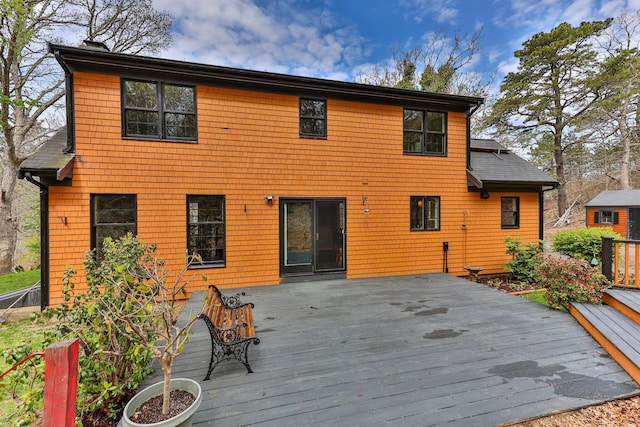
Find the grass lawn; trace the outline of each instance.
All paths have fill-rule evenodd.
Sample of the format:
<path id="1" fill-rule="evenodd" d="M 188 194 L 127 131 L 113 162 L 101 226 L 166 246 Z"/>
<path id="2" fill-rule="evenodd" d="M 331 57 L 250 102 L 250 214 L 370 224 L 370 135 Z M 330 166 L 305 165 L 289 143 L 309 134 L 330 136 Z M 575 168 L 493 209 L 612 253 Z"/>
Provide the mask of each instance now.
<path id="1" fill-rule="evenodd" d="M 542 289 L 533 292 L 527 293 L 520 295 L 522 297 L 529 300 L 540 303 L 541 304 L 550 307 L 550 306 L 546 298 L 546 289 Z"/>
<path id="2" fill-rule="evenodd" d="M 14 290 L 23 288 L 28 287 L 36 283 L 40 278 L 40 269 L 34 270 L 12 273 L 0 276 L 0 294 Z"/>
<path id="3" fill-rule="evenodd" d="M 7 362 L 6 357 L 9 352 L 16 352 L 20 355 L 43 351 L 44 332 L 45 324 L 43 321 L 39 320 L 35 323 L 29 320 L 22 320 L 4 323 L 0 327 L 0 373 L 3 373 L 12 366 Z M 18 425 L 19 422 L 14 415 L 16 411 L 16 403 L 13 398 L 9 378 L 12 373 L 0 380 L 0 425 Z M 34 376 L 35 370 L 29 362 L 20 366 L 16 371 L 23 374 L 26 372 L 30 378 Z M 36 364 L 41 364 L 40 369 L 44 372 L 43 365 L 44 361 L 42 357 L 37 357 L 31 360 Z M 14 391 L 19 395 L 28 392 L 28 388 L 23 386 Z M 42 389 L 43 385 L 41 381 L 33 384 L 32 387 Z"/>

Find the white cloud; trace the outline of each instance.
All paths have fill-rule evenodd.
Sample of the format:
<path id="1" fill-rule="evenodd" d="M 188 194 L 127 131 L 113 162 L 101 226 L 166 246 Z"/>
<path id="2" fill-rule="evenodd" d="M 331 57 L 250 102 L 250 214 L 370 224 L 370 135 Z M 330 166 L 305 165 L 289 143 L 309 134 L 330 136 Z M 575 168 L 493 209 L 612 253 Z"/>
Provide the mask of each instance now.
<path id="1" fill-rule="evenodd" d="M 518 70 L 519 60 L 516 58 L 512 58 L 506 61 L 501 61 L 498 65 L 498 71 L 501 75 L 505 75 L 511 72 L 515 72 Z"/>
<path id="2" fill-rule="evenodd" d="M 162 56 L 196 62 L 252 69 L 265 71 L 322 77 L 340 77 L 350 75 L 345 67 L 355 64 L 364 56 L 364 40 L 354 28 L 340 24 L 340 18 L 327 9 L 319 8 L 303 9 L 299 2 L 294 5 L 292 0 L 265 2 L 254 0 L 211 0 L 204 2 L 197 0 L 153 0 L 156 9 L 169 11 L 174 18 L 174 43 Z"/>
<path id="3" fill-rule="evenodd" d="M 593 10 L 594 6 L 593 0 L 575 0 L 564 9 L 560 19 L 564 22 L 567 22 L 573 26 L 577 26 L 582 22 L 591 20 L 596 15 Z"/>
<path id="4" fill-rule="evenodd" d="M 413 19 L 417 22 L 421 22 L 427 17 L 428 17 L 439 23 L 450 23 L 455 21 L 459 14 L 459 10 L 454 7 L 456 1 L 452 0 L 400 0 L 400 6 L 407 8 L 407 12 L 405 13 L 405 17 Z"/>

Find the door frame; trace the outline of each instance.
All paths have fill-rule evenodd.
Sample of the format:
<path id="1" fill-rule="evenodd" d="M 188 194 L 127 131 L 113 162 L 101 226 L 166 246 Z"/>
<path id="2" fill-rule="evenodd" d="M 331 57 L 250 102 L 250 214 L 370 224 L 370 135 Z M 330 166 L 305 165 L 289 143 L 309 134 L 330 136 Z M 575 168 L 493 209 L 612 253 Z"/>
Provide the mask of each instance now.
<path id="1" fill-rule="evenodd" d="M 346 246 L 347 225 L 346 216 L 346 197 L 319 198 L 299 197 L 281 197 L 279 200 L 279 236 L 280 246 L 279 253 L 280 277 L 303 276 L 309 276 L 340 273 L 345 273 L 347 265 L 346 254 L 347 253 Z M 310 227 L 311 251 L 311 261 L 310 265 L 306 264 L 287 266 L 285 264 L 285 208 L 288 203 L 310 203 L 311 211 Z M 318 212 L 318 206 L 322 204 L 332 203 L 342 204 L 342 247 L 340 248 L 341 264 L 340 268 L 319 268 L 318 263 L 318 249 L 320 228 Z"/>

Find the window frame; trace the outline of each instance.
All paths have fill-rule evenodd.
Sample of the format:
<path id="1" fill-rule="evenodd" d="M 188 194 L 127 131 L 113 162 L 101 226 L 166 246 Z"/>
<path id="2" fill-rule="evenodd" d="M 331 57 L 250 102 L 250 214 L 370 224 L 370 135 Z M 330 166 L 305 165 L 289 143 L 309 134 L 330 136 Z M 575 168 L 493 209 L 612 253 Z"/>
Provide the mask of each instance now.
<path id="1" fill-rule="evenodd" d="M 411 108 L 405 107 L 403 110 L 403 154 L 410 155 L 433 156 L 441 156 L 443 157 L 448 155 L 448 112 L 416 108 Z M 407 111 L 413 111 L 421 113 L 422 117 L 421 124 L 421 129 L 417 130 L 407 128 L 406 123 Z M 428 130 L 429 114 L 437 114 L 442 115 L 442 131 Z M 420 151 L 407 150 L 407 134 L 420 134 Z M 438 151 L 431 151 L 427 149 L 429 144 L 428 139 L 428 135 L 438 135 L 442 137 L 442 150 Z"/>
<path id="2" fill-rule="evenodd" d="M 594 223 L 597 224 L 609 225 L 611 226 L 619 224 L 619 215 L 614 208 L 609 209 L 599 209 L 595 211 L 594 218 Z M 602 221 L 605 216 L 609 217 L 611 221 Z"/>
<path id="3" fill-rule="evenodd" d="M 193 225 L 204 225 L 221 224 L 223 230 L 219 238 L 217 234 L 211 238 L 215 239 L 215 245 L 212 250 L 215 252 L 222 251 L 221 257 L 217 259 L 195 261 L 188 268 L 217 268 L 226 267 L 227 248 L 226 241 L 226 196 L 218 194 L 186 194 L 186 240 L 187 246 L 186 250 L 189 255 L 194 255 L 192 244 L 192 237 L 191 230 Z M 222 221 L 204 221 L 192 222 L 191 209 L 190 205 L 195 198 L 212 198 L 221 199 L 222 206 L 221 211 Z M 194 239 L 202 239 L 206 236 L 194 235 Z"/>
<path id="4" fill-rule="evenodd" d="M 441 231 L 441 196 L 410 196 L 410 231 Z M 429 204 L 435 201 L 436 217 L 434 218 L 430 218 L 431 209 L 429 209 Z M 420 218 L 414 218 L 414 209 L 418 209 L 421 211 Z M 429 226 L 430 221 L 435 221 L 435 226 Z M 420 221 L 414 226 L 414 219 Z"/>
<path id="5" fill-rule="evenodd" d="M 130 231 L 135 237 L 137 234 L 138 215 L 137 204 L 137 194 L 131 193 L 92 193 L 90 196 L 90 222 L 91 230 L 90 241 L 91 249 L 96 255 L 96 259 L 101 260 L 102 258 L 102 245 L 104 238 L 98 243 L 98 230 L 103 227 L 116 226 L 120 226 L 125 227 L 130 226 L 134 229 L 123 234 L 125 235 Z M 97 205 L 97 199 L 100 197 L 133 197 L 133 206 L 129 208 L 134 210 L 134 222 L 110 222 L 98 223 L 97 220 L 98 212 Z M 115 237 L 113 236 L 105 236 L 108 237 Z"/>
<path id="6" fill-rule="evenodd" d="M 520 197 L 516 196 L 502 196 L 501 199 L 500 209 L 501 227 L 503 229 L 516 229 L 520 228 Z M 515 200 L 515 210 L 504 210 L 504 203 L 506 199 Z M 513 216 L 514 224 L 509 223 L 505 223 L 505 212 L 510 212 Z"/>
<path id="7" fill-rule="evenodd" d="M 302 138 L 306 138 L 327 139 L 327 124 L 328 104 L 327 99 L 317 98 L 303 97 L 299 97 L 299 136 Z M 320 116 L 312 115 L 307 115 L 303 114 L 303 104 L 305 101 L 318 102 L 322 102 L 324 105 L 324 114 Z M 322 120 L 323 124 L 322 133 L 320 134 L 304 132 L 303 129 L 303 121 L 306 120 Z"/>
<path id="8" fill-rule="evenodd" d="M 121 109 L 122 137 L 125 139 L 137 139 L 176 142 L 188 142 L 195 143 L 198 139 L 198 131 L 197 86 L 179 83 L 151 80 L 121 78 Z M 137 106 L 127 106 L 127 82 L 146 83 L 155 85 L 156 106 L 153 108 L 148 108 Z M 157 124 L 158 134 L 129 134 L 127 129 L 129 122 L 127 118 L 130 111 L 150 112 L 154 112 L 158 114 Z M 166 107 L 165 102 L 167 98 L 165 90 L 167 86 L 172 86 L 192 89 L 193 93 L 193 111 L 185 111 L 173 110 Z M 167 130 L 170 126 L 167 123 L 167 117 L 172 114 L 178 114 L 193 117 L 193 136 L 183 137 L 173 135 L 169 136 Z"/>

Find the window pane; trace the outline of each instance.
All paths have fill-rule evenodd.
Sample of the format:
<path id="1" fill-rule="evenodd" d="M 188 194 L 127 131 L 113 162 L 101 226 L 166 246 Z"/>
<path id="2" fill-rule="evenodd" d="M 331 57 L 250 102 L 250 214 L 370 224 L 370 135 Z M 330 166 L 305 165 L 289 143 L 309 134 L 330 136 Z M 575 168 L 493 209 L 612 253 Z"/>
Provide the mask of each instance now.
<path id="1" fill-rule="evenodd" d="M 443 113 L 427 112 L 427 130 L 430 132 L 440 132 L 444 133 L 444 129 L 445 117 Z"/>
<path id="2" fill-rule="evenodd" d="M 613 224 L 613 211 L 601 211 L 600 216 L 600 223 L 607 224 Z"/>
<path id="3" fill-rule="evenodd" d="M 95 215 L 94 224 L 115 224 L 119 223 L 126 224 L 131 224 L 136 222 L 136 216 L 135 195 L 96 195 L 94 198 L 94 209 Z"/>
<path id="4" fill-rule="evenodd" d="M 126 135 L 131 136 L 159 136 L 158 127 L 158 112 L 142 111 L 128 110 L 125 115 L 126 121 Z"/>
<path id="5" fill-rule="evenodd" d="M 326 118 L 326 101 L 320 100 L 301 99 L 300 104 L 300 111 L 301 117 L 307 117 Z"/>
<path id="6" fill-rule="evenodd" d="M 404 152 L 421 153 L 422 151 L 422 133 L 415 132 L 409 131 L 404 131 Z"/>
<path id="7" fill-rule="evenodd" d="M 501 223 L 503 227 L 515 227 L 519 226 L 518 197 L 501 197 Z"/>
<path id="8" fill-rule="evenodd" d="M 411 229 L 416 230 L 424 230 L 424 197 L 411 196 L 410 201 L 410 213 Z"/>
<path id="9" fill-rule="evenodd" d="M 427 197 L 427 225 L 426 229 L 431 230 L 440 230 L 440 197 Z"/>
<path id="10" fill-rule="evenodd" d="M 125 105 L 128 107 L 132 107 L 148 109 L 157 109 L 157 84 L 155 83 L 131 81 L 125 81 L 125 88 L 126 95 L 125 100 Z"/>
<path id="11" fill-rule="evenodd" d="M 444 135 L 428 133 L 426 136 L 425 153 L 444 153 Z"/>
<path id="12" fill-rule="evenodd" d="M 136 208 L 136 195 L 128 194 L 122 195 L 96 195 L 92 196 L 93 213 L 92 224 L 92 242 L 95 246 L 97 259 L 102 261 L 103 257 L 102 247 L 104 239 L 108 237 L 114 239 L 118 239 L 124 236 L 128 233 L 136 234 L 136 223 L 137 219 Z"/>
<path id="13" fill-rule="evenodd" d="M 195 89 L 192 87 L 169 85 L 164 85 L 164 107 L 166 111 L 183 112 L 195 112 Z"/>
<path id="14" fill-rule="evenodd" d="M 306 119 L 302 118 L 300 124 L 301 122 L 301 128 L 300 133 L 304 135 L 325 136 L 325 120 L 308 118 Z"/>
<path id="15" fill-rule="evenodd" d="M 171 138 L 182 138 L 195 139 L 196 131 L 195 116 L 190 114 L 167 113 L 165 117 L 166 137 Z"/>
<path id="16" fill-rule="evenodd" d="M 224 196 L 187 196 L 188 219 L 188 250 L 190 254 L 198 255 L 201 259 L 203 263 L 220 263 L 224 261 L 225 257 L 225 234 L 224 211 Z"/>
<path id="17" fill-rule="evenodd" d="M 408 130 L 423 131 L 423 112 L 416 110 L 404 110 L 404 129 Z"/>

